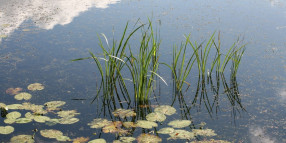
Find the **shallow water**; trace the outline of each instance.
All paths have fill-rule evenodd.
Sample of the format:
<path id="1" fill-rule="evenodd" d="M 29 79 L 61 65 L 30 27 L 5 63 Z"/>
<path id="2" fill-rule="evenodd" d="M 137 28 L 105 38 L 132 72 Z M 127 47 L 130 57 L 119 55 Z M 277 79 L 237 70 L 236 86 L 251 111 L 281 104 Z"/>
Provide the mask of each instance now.
<path id="1" fill-rule="evenodd" d="M 190 119 L 196 125 L 202 122 L 206 122 L 205 128 L 213 129 L 218 134 L 214 139 L 226 140 L 236 142 L 286 142 L 286 114 L 285 110 L 286 104 L 285 64 L 286 18 L 286 1 L 280 0 L 248 0 L 236 1 L 230 0 L 216 1 L 208 0 L 202 1 L 194 0 L 190 1 L 184 0 L 173 1 L 169 0 L 159 0 L 155 1 L 149 0 L 140 1 L 130 0 L 79 0 L 68 1 L 64 0 L 58 1 L 0 0 L 0 84 L 1 102 L 7 104 L 21 103 L 24 101 L 16 101 L 14 97 L 5 93 L 6 89 L 13 87 L 20 87 L 34 96 L 28 101 L 35 104 L 43 104 L 48 101 L 61 100 L 68 102 L 62 108 L 66 110 L 78 110 L 80 122 L 70 125 L 60 125 L 50 126 L 34 122 L 27 124 L 11 124 L 16 129 L 12 134 L 0 136 L 2 142 L 8 142 L 12 136 L 23 134 L 32 135 L 35 128 L 39 130 L 48 129 L 58 129 L 71 138 L 87 137 L 91 139 L 104 138 L 109 142 L 119 138 L 115 135 L 102 133 L 100 129 L 91 129 L 87 124 L 95 118 L 103 117 L 112 120 L 109 111 L 101 111 L 102 105 L 100 101 L 89 104 L 95 94 L 98 81 L 95 64 L 91 61 L 72 62 L 69 60 L 88 56 L 88 49 L 97 54 L 101 51 L 98 46 L 97 34 L 104 33 L 110 41 L 114 38 L 119 40 L 121 36 L 127 21 L 130 21 L 130 29 L 138 19 L 144 23 L 148 22 L 148 18 L 152 19 L 154 27 L 160 29 L 160 37 L 162 41 L 160 48 L 160 59 L 164 62 L 171 63 L 172 49 L 174 44 L 179 45 L 184 39 L 184 34 L 191 34 L 192 40 L 202 42 L 210 37 L 213 32 L 220 32 L 223 48 L 228 48 L 239 36 L 247 44 L 245 53 L 238 71 L 237 80 L 240 95 L 241 103 L 246 111 L 231 105 L 225 94 L 221 94 L 220 105 L 220 110 L 209 113 L 203 105 L 194 107 L 186 113 L 181 103 L 177 98 L 173 105 L 177 110 L 176 114 L 171 116 L 155 130 L 165 127 L 167 122 L 176 119 Z M 159 97 L 150 99 L 150 105 L 171 105 L 174 100 L 171 87 L 161 84 Z M 184 97 L 185 104 L 190 108 L 197 83 L 197 75 L 193 73 L 190 77 L 193 86 Z M 41 91 L 29 91 L 26 86 L 36 82 L 42 83 L 46 88 Z M 38 131 L 35 135 L 36 142 L 44 141 L 52 143 L 56 140 L 43 138 Z M 162 67 L 161 74 L 171 84 L 170 73 Z M 136 137 L 143 132 L 151 132 L 156 129 L 146 130 L 136 129 L 131 136 Z M 143 118 L 149 111 L 141 111 L 137 119 Z M 166 142 L 173 142 L 173 140 L 166 140 L 169 136 L 158 134 Z M 1 118 L 0 127 L 6 125 Z M 212 93 L 208 88 L 208 94 L 211 98 Z M 230 84 L 227 72 L 226 81 Z M 135 37 L 131 42 L 136 44 Z M 85 100 L 71 100 L 73 99 L 87 99 Z M 123 103 L 126 109 L 128 104 Z M 187 140 L 178 140 L 183 143 Z"/>

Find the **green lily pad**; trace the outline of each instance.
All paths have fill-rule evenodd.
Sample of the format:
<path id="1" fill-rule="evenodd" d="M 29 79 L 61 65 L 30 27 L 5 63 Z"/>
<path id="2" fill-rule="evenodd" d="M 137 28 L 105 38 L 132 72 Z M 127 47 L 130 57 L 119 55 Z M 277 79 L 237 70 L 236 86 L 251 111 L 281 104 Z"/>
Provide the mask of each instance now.
<path id="1" fill-rule="evenodd" d="M 51 102 L 46 102 L 44 105 L 50 110 L 57 110 L 58 107 L 62 106 L 67 102 L 61 101 L 49 101 Z"/>
<path id="2" fill-rule="evenodd" d="M 6 104 L 2 103 L 0 103 L 0 108 L 6 108 Z"/>
<path id="3" fill-rule="evenodd" d="M 20 113 L 16 111 L 12 112 L 11 112 L 6 115 L 6 118 L 11 119 L 13 120 L 14 119 L 15 120 L 16 119 L 20 117 L 21 117 L 21 113 Z"/>
<path id="4" fill-rule="evenodd" d="M 137 139 L 133 137 L 120 137 L 120 140 L 117 140 L 118 143 L 131 143 Z M 115 143 L 115 141 L 112 142 Z"/>
<path id="5" fill-rule="evenodd" d="M 170 134 L 174 132 L 176 130 L 173 128 L 168 127 L 160 129 L 157 133 L 164 134 Z"/>
<path id="6" fill-rule="evenodd" d="M 190 120 L 176 120 L 169 122 L 168 125 L 173 127 L 174 128 L 183 128 L 188 126 L 192 123 L 191 122 Z"/>
<path id="7" fill-rule="evenodd" d="M 188 139 L 189 140 L 195 138 L 195 136 L 193 132 L 185 131 L 187 130 L 175 130 L 173 133 L 169 134 L 171 136 L 167 139 L 169 140 L 170 139 L 175 139 L 173 140 L 180 139 Z"/>
<path id="8" fill-rule="evenodd" d="M 43 123 L 50 120 L 50 118 L 46 116 L 35 116 L 34 119 L 34 121 L 41 123 Z"/>
<path id="9" fill-rule="evenodd" d="M 10 140 L 11 143 L 34 143 L 35 142 L 32 136 L 33 135 L 19 135 L 12 137 Z"/>
<path id="10" fill-rule="evenodd" d="M 61 131 L 53 129 L 44 129 L 46 130 L 41 130 L 40 133 L 43 137 L 50 138 L 57 138 L 64 135 L 63 134 Z"/>
<path id="11" fill-rule="evenodd" d="M 66 142 L 67 141 L 71 141 L 71 139 L 67 136 L 57 136 L 56 139 L 58 141 Z"/>
<path id="12" fill-rule="evenodd" d="M 10 119 L 8 118 L 4 120 L 4 123 L 8 124 L 12 124 L 15 123 L 16 120 L 14 119 Z"/>
<path id="13" fill-rule="evenodd" d="M 9 134 L 13 132 L 14 132 L 14 127 L 10 126 L 0 126 L 0 134 Z"/>
<path id="14" fill-rule="evenodd" d="M 162 142 L 162 139 L 159 137 L 154 135 L 148 134 L 142 133 L 144 134 L 142 134 L 139 136 L 137 138 L 138 143 L 157 143 Z"/>
<path id="15" fill-rule="evenodd" d="M 197 141 L 193 141 L 190 143 L 230 143 L 232 142 L 222 140 L 218 140 L 211 139 L 209 140 Z"/>
<path id="16" fill-rule="evenodd" d="M 120 118 L 124 118 L 129 117 L 136 116 L 136 114 L 133 110 L 129 109 L 128 110 L 124 109 L 117 109 L 113 112 L 112 112 L 115 117 L 119 116 Z"/>
<path id="17" fill-rule="evenodd" d="M 59 117 L 68 118 L 75 117 L 73 116 L 77 115 L 81 114 L 76 112 L 78 111 L 74 110 L 66 110 L 68 111 L 63 111 L 57 112 L 57 113 Z"/>
<path id="18" fill-rule="evenodd" d="M 105 126 L 110 124 L 112 122 L 107 120 L 107 119 L 98 118 L 96 119 L 95 119 L 91 122 L 87 124 L 91 127 L 89 128 L 101 128 Z"/>
<path id="19" fill-rule="evenodd" d="M 157 127 L 158 126 L 157 123 L 149 121 L 143 120 L 137 120 L 136 125 L 138 127 L 150 129 L 154 127 Z"/>
<path id="20" fill-rule="evenodd" d="M 15 110 L 19 109 L 23 109 L 21 104 L 13 104 L 5 106 L 9 109 Z"/>
<path id="21" fill-rule="evenodd" d="M 135 122 L 123 122 L 123 126 L 126 128 L 133 128 L 137 126 L 133 123 Z"/>
<path id="22" fill-rule="evenodd" d="M 47 113 L 47 111 L 42 108 L 45 106 L 41 105 L 37 105 L 25 102 L 25 103 L 22 104 L 22 108 L 26 110 L 31 110 L 34 114 L 38 115 L 42 115 Z"/>
<path id="23" fill-rule="evenodd" d="M 166 115 L 172 115 L 176 113 L 176 109 L 168 105 L 162 105 L 157 107 L 153 110 L 156 112 L 160 112 Z"/>
<path id="24" fill-rule="evenodd" d="M 166 117 L 163 113 L 158 112 L 154 112 L 149 114 L 146 116 L 146 119 L 149 121 L 154 121 L 152 122 L 156 121 L 161 122 L 165 121 Z"/>
<path id="25" fill-rule="evenodd" d="M 44 88 L 44 86 L 40 83 L 35 83 L 28 85 L 28 88 L 27 86 L 28 90 L 36 91 L 34 90 L 43 90 Z"/>
<path id="26" fill-rule="evenodd" d="M 45 124 L 49 126 L 52 126 L 57 124 L 61 122 L 60 121 L 59 119 L 51 119 L 45 122 Z"/>
<path id="27" fill-rule="evenodd" d="M 217 134 L 213 131 L 215 130 L 209 129 L 193 129 L 192 131 L 194 132 L 195 136 L 199 136 L 197 135 L 202 136 L 216 136 Z"/>
<path id="28" fill-rule="evenodd" d="M 15 120 L 16 123 L 23 124 L 28 123 L 32 121 L 32 119 L 24 118 L 19 118 Z"/>
<path id="29" fill-rule="evenodd" d="M 95 139 L 88 142 L 89 143 L 106 143 L 105 139 L 100 139 L 102 138 L 98 139 Z"/>
<path id="30" fill-rule="evenodd" d="M 15 99 L 18 100 L 24 100 L 22 99 L 27 100 L 31 99 L 32 95 L 28 93 L 24 92 L 21 92 L 23 93 L 20 93 L 14 96 Z"/>
<path id="31" fill-rule="evenodd" d="M 60 120 L 59 118 L 59 123 L 62 124 L 73 124 L 79 121 L 79 119 L 77 118 L 61 118 Z"/>
<path id="32" fill-rule="evenodd" d="M 115 122 L 111 122 L 110 124 L 103 127 L 102 130 L 104 133 L 118 133 L 120 135 L 127 134 L 128 132 L 128 131 L 121 128 L 122 124 L 122 122 L 120 121 L 113 121 Z"/>
<path id="33" fill-rule="evenodd" d="M 0 38 L 7 38 L 9 36 L 5 35 L 0 35 Z"/>

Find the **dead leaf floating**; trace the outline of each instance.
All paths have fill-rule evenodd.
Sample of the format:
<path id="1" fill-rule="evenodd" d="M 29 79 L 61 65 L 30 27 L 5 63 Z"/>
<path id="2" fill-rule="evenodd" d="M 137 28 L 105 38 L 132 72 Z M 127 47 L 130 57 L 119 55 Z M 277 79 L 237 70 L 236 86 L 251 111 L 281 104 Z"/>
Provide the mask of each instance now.
<path id="1" fill-rule="evenodd" d="M 6 90 L 6 94 L 13 95 L 19 94 L 22 90 L 23 89 L 18 87 L 16 88 L 9 88 Z"/>
<path id="2" fill-rule="evenodd" d="M 129 117 L 136 116 L 136 114 L 133 110 L 127 109 L 129 110 L 123 109 L 117 109 L 113 112 L 112 112 L 114 116 L 117 116 L 115 117 L 119 116 L 120 118 L 124 118 Z"/>
<path id="3" fill-rule="evenodd" d="M 43 90 L 44 88 L 44 86 L 40 83 L 35 83 L 28 85 L 28 88 L 27 86 L 28 90 L 36 91 L 37 90 Z"/>
<path id="4" fill-rule="evenodd" d="M 176 113 L 176 109 L 175 108 L 168 105 L 162 105 L 157 107 L 153 110 L 156 112 L 159 112 L 164 114 L 167 115 L 172 115 Z"/>

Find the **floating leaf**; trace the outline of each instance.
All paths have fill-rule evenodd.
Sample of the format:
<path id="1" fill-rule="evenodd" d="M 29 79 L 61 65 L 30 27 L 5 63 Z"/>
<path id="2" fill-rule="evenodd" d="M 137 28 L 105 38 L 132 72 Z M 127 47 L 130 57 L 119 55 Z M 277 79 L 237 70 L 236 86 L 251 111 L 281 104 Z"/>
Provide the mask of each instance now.
<path id="1" fill-rule="evenodd" d="M 133 128 L 137 126 L 133 123 L 135 122 L 123 122 L 123 126 L 126 128 Z"/>
<path id="2" fill-rule="evenodd" d="M 47 111 L 42 108 L 45 106 L 41 105 L 37 105 L 25 102 L 25 103 L 22 104 L 22 108 L 26 110 L 30 110 L 34 113 L 33 114 L 39 115 L 43 115 L 47 113 Z"/>
<path id="3" fill-rule="evenodd" d="M 73 143 L 84 143 L 88 141 L 90 139 L 87 137 L 79 137 L 74 139 L 73 138 Z"/>
<path id="4" fill-rule="evenodd" d="M 137 139 L 133 137 L 120 137 L 120 141 L 124 143 L 131 143 Z"/>
<path id="5" fill-rule="evenodd" d="M 164 134 L 170 134 L 174 132 L 175 130 L 175 129 L 168 127 L 160 129 L 157 133 Z"/>
<path id="6" fill-rule="evenodd" d="M 41 130 L 40 133 L 43 137 L 50 138 L 56 138 L 64 135 L 63 134 L 61 131 L 53 129 L 48 129 L 50 130 L 46 129 L 45 130 Z"/>
<path id="7" fill-rule="evenodd" d="M 92 140 L 87 143 L 106 143 L 105 139 L 94 139 L 96 140 Z"/>
<path id="8" fill-rule="evenodd" d="M 136 114 L 133 110 L 129 109 L 128 110 L 124 109 L 117 109 L 113 112 L 112 112 L 114 116 L 117 116 L 115 117 L 119 116 L 120 118 L 124 118 L 134 116 L 136 116 Z"/>
<path id="9" fill-rule="evenodd" d="M 91 127 L 89 128 L 101 128 L 105 126 L 110 124 L 112 122 L 107 120 L 108 119 L 96 118 L 98 119 L 95 119 L 90 123 L 87 124 Z"/>
<path id="10" fill-rule="evenodd" d="M 0 103 L 0 108 L 6 108 L 6 104 L 2 103 Z"/>
<path id="11" fill-rule="evenodd" d="M 138 143 L 157 143 L 162 142 L 162 139 L 159 137 L 154 135 L 148 134 L 142 133 L 144 134 L 142 134 L 139 136 L 137 138 Z"/>
<path id="12" fill-rule="evenodd" d="M 16 120 L 14 119 L 8 119 L 8 118 L 4 120 L 4 123 L 9 124 L 11 124 L 15 123 Z"/>
<path id="13" fill-rule="evenodd" d="M 168 105 L 162 105 L 157 107 L 153 110 L 156 112 L 160 112 L 166 115 L 172 115 L 176 113 L 176 109 Z"/>
<path id="14" fill-rule="evenodd" d="M 16 87 L 18 88 L 9 88 L 6 90 L 6 94 L 13 95 L 19 94 L 20 91 L 22 91 L 22 88 Z"/>
<path id="15" fill-rule="evenodd" d="M 56 139 L 58 141 L 66 142 L 67 141 L 71 141 L 71 139 L 67 136 L 57 136 Z"/>
<path id="16" fill-rule="evenodd" d="M 36 122 L 43 123 L 50 120 L 50 118 L 46 116 L 35 116 L 34 119 Z"/>
<path id="17" fill-rule="evenodd" d="M 11 112 L 6 115 L 6 118 L 14 120 L 20 117 L 21 117 L 21 113 L 20 113 L 16 111 L 12 112 Z"/>
<path id="18" fill-rule="evenodd" d="M 62 124 L 73 124 L 79 121 L 79 119 L 77 118 L 61 118 L 60 120 L 59 118 L 59 123 Z"/>
<path id="19" fill-rule="evenodd" d="M 0 134 L 9 134 L 13 132 L 14 132 L 14 127 L 10 126 L 0 126 Z"/>
<path id="20" fill-rule="evenodd" d="M 51 119 L 46 122 L 45 123 L 46 125 L 51 126 L 58 124 L 60 122 L 59 119 Z"/>
<path id="21" fill-rule="evenodd" d="M 167 139 L 169 140 L 170 139 L 188 139 L 189 140 L 194 138 L 195 137 L 193 132 L 191 132 L 184 130 L 175 130 L 173 133 L 169 134 L 171 136 Z"/>
<path id="22" fill-rule="evenodd" d="M 61 117 L 70 118 L 76 116 L 74 115 L 78 115 L 81 114 L 76 112 L 78 111 L 74 110 L 66 110 L 68 111 L 63 111 L 57 112 L 58 116 Z"/>
<path id="23" fill-rule="evenodd" d="M 176 120 L 169 122 L 168 125 L 173 127 L 174 128 L 183 128 L 188 126 L 192 123 L 191 122 L 190 120 Z"/>
<path id="24" fill-rule="evenodd" d="M 21 124 L 28 123 L 32 121 L 32 119 L 24 118 L 19 118 L 15 120 L 15 122 Z"/>
<path id="25" fill-rule="evenodd" d="M 154 112 L 149 114 L 146 116 L 146 119 L 149 121 L 154 121 L 152 122 L 156 121 L 163 122 L 166 118 L 166 116 L 162 113 L 158 112 Z"/>
<path id="26" fill-rule="evenodd" d="M 122 124 L 122 122 L 120 121 L 114 121 L 116 122 L 111 122 L 110 124 L 103 127 L 102 131 L 105 133 L 119 133 L 119 135 L 126 134 L 128 133 L 128 131 L 121 128 Z"/>
<path id="27" fill-rule="evenodd" d="M 43 90 L 44 88 L 44 86 L 40 83 L 35 83 L 28 85 L 28 88 L 27 86 L 28 90 L 36 91 L 34 90 Z"/>
<path id="28" fill-rule="evenodd" d="M 5 106 L 9 109 L 15 110 L 18 109 L 23 109 L 21 104 L 13 104 Z"/>
<path id="29" fill-rule="evenodd" d="M 195 136 L 199 136 L 197 135 L 204 136 L 216 136 L 217 134 L 213 131 L 215 130 L 209 129 L 193 129 L 192 131 L 194 132 Z"/>
<path id="30" fill-rule="evenodd" d="M 28 100 L 33 96 L 30 94 L 25 92 L 21 92 L 23 93 L 20 93 L 14 96 L 16 97 L 13 97 L 17 100 L 24 100 L 22 99 L 27 100 Z"/>
<path id="31" fill-rule="evenodd" d="M 0 35 L 0 38 L 5 38 L 9 36 L 6 35 Z"/>
<path id="32" fill-rule="evenodd" d="M 142 120 L 138 120 L 136 123 L 137 128 L 138 127 L 150 129 L 154 127 L 157 127 L 158 126 L 157 123 L 149 121 Z"/>
<path id="33" fill-rule="evenodd" d="M 30 31 L 30 29 L 22 29 L 24 30 L 21 30 L 25 32 Z"/>
<path id="34" fill-rule="evenodd" d="M 57 110 L 58 107 L 62 106 L 67 102 L 61 101 L 49 101 L 51 102 L 47 102 L 44 104 L 48 109 L 49 110 Z"/>
<path id="35" fill-rule="evenodd" d="M 13 143 L 34 143 L 35 142 L 32 136 L 33 135 L 17 135 L 19 136 L 15 136 L 10 139 L 10 142 Z"/>
<path id="36" fill-rule="evenodd" d="M 190 143 L 230 143 L 232 142 L 222 140 L 218 140 L 211 139 L 209 140 L 197 141 L 193 141 Z"/>

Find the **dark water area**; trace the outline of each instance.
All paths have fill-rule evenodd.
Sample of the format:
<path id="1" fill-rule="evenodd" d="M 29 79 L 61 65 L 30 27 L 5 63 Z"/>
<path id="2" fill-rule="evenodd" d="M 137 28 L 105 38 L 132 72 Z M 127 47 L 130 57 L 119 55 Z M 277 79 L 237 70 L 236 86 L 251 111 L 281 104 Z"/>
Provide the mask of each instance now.
<path id="1" fill-rule="evenodd" d="M 44 137 L 40 134 L 40 130 L 51 129 L 59 130 L 71 139 L 84 137 L 90 140 L 102 138 L 109 142 L 120 139 L 119 134 L 109 133 L 104 133 L 101 128 L 91 128 L 88 124 L 96 118 L 104 118 L 110 121 L 130 121 L 145 120 L 147 114 L 151 113 L 159 105 L 170 105 L 176 109 L 176 113 L 167 117 L 165 121 L 150 129 L 138 128 L 133 128 L 127 136 L 136 138 L 143 133 L 159 136 L 163 142 L 182 142 L 201 141 L 207 139 L 223 140 L 231 142 L 270 143 L 277 143 L 286 142 L 286 61 L 285 57 L 286 35 L 286 0 L 244 0 L 240 1 L 226 0 L 218 1 L 206 0 L 202 1 L 196 0 L 154 0 L 68 0 L 39 0 L 35 1 L 23 0 L 0 0 L 0 102 L 7 105 L 28 102 L 41 106 L 50 101 L 66 101 L 65 105 L 61 106 L 61 110 L 75 110 L 81 114 L 74 116 L 80 120 L 72 124 L 57 124 L 52 126 L 34 121 L 24 124 L 8 124 L 3 121 L 7 118 L 0 118 L 0 126 L 14 126 L 14 132 L 7 134 L 0 134 L 0 142 L 9 142 L 13 136 L 25 134 L 34 136 L 35 142 L 58 142 L 57 140 Z M 160 35 L 161 43 L 159 53 L 161 62 L 172 64 L 173 46 L 185 41 L 185 35 L 191 34 L 191 41 L 206 42 L 215 31 L 215 38 L 220 33 L 222 50 L 225 54 L 238 37 L 246 46 L 246 50 L 242 58 L 235 80 L 231 80 L 229 67 L 218 81 L 215 72 L 211 73 L 213 85 L 209 81 L 205 83 L 207 96 L 210 101 L 209 105 L 199 101 L 203 97 L 200 89 L 196 87 L 202 83 L 197 72 L 193 69 L 187 80 L 190 84 L 188 91 L 182 96 L 174 94 L 171 72 L 166 66 L 160 65 L 159 73 L 166 81 L 168 86 L 161 82 L 155 85 L 155 95 L 150 96 L 148 104 L 140 106 L 134 102 L 128 104 L 124 100 L 120 103 L 104 105 L 100 97 L 91 104 L 96 94 L 100 81 L 100 76 L 95 63 L 91 60 L 86 60 L 73 62 L 70 60 L 89 56 L 89 50 L 101 57 L 102 50 L 98 45 L 98 35 L 105 33 L 110 45 L 113 38 L 119 41 L 122 35 L 127 22 L 129 23 L 128 33 L 141 23 L 148 23 L 148 18 L 152 20 L 153 27 Z M 189 131 L 199 128 L 202 122 L 207 124 L 202 128 L 214 130 L 217 135 L 210 137 L 199 136 L 191 140 L 181 139 L 168 141 L 169 135 L 165 134 L 158 134 L 157 131 L 168 126 L 169 121 L 180 120 L 191 120 L 192 124 L 182 129 Z M 14 96 L 6 93 L 7 88 L 23 88 L 22 92 L 30 93 L 33 97 L 28 100 L 16 100 Z M 123 119 L 114 116 L 112 112 L 121 106 L 125 109 L 130 109 L 136 111 L 136 117 L 130 117 Z M 139 44 L 138 37 L 142 36 L 139 30 L 130 41 L 131 49 L 136 51 Z M 33 91 L 26 89 L 31 83 L 40 83 L 45 87 L 43 90 Z M 21 117 L 25 117 L 27 110 L 17 110 L 9 109 L 7 113 L 17 111 L 21 113 Z M 217 83 L 220 83 L 219 99 L 215 101 L 216 95 Z M 54 111 L 47 114 L 51 118 L 58 118 Z M 197 91 L 199 96 L 198 102 L 192 104 Z M 213 110 L 209 112 L 208 107 L 213 104 Z M 127 84 L 132 92 L 132 82 Z M 231 92 L 239 92 L 236 96 L 232 96 Z M 190 57 L 192 53 L 185 55 Z M 235 89 L 233 83 L 237 84 Z M 209 53 L 213 56 L 216 53 Z M 228 89 L 223 85 L 227 85 Z"/>

